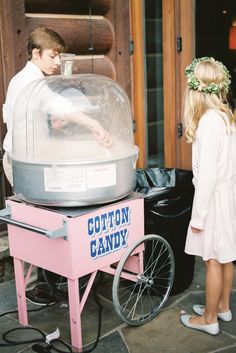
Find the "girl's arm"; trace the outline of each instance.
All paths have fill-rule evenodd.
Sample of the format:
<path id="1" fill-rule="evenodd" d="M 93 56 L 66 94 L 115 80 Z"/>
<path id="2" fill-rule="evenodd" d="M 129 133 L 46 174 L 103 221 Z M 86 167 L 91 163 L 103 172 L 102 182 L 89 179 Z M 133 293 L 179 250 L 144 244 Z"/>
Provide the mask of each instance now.
<path id="1" fill-rule="evenodd" d="M 196 141 L 199 153 L 198 175 L 196 177 L 196 181 L 194 199 L 193 204 L 192 215 L 190 223 L 191 227 L 197 230 L 203 230 L 204 228 L 205 220 L 207 216 L 211 200 L 217 180 L 218 166 L 218 162 L 220 154 L 222 141 L 224 134 L 224 124 L 222 118 L 222 124 L 219 118 L 217 112 L 211 111 L 206 113 L 206 115 L 201 118 L 197 133 L 197 139 Z"/>

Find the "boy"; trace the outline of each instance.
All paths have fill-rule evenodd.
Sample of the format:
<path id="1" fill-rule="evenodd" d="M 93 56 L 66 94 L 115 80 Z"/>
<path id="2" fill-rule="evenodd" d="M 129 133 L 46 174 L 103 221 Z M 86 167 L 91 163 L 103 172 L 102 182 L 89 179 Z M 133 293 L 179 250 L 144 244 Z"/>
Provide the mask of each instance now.
<path id="1" fill-rule="evenodd" d="M 39 27 L 30 33 L 27 47 L 28 55 L 28 61 L 23 69 L 11 79 L 7 92 L 5 104 L 3 106 L 3 119 L 7 126 L 7 133 L 3 143 L 3 147 L 5 151 L 3 158 L 3 166 L 5 174 L 9 182 L 13 187 L 12 165 L 11 161 L 12 145 L 12 138 L 13 120 L 14 106 L 19 95 L 24 88 L 33 81 L 44 78 L 44 76 L 52 75 L 58 72 L 59 66 L 60 65 L 59 54 L 65 52 L 65 44 L 63 39 L 54 31 L 43 27 Z M 50 121 L 54 130 L 61 128 L 70 121 L 84 125 L 92 131 L 99 143 L 109 147 L 110 143 L 111 143 L 109 134 L 104 130 L 98 122 L 92 119 L 81 111 L 77 111 L 66 115 L 64 119 L 57 118 Z M 48 285 L 39 285 L 26 293 L 28 299 L 38 304 L 48 304 L 52 303 L 54 299 L 50 295 L 50 291 Z"/>
<path id="2" fill-rule="evenodd" d="M 57 71 L 60 63 L 59 58 L 59 54 L 65 50 L 65 44 L 62 38 L 55 32 L 46 28 L 40 27 L 31 32 L 29 37 L 27 49 L 28 53 L 28 61 L 23 69 L 12 78 L 9 84 L 7 92 L 5 104 L 3 106 L 3 120 L 7 125 L 7 133 L 4 140 L 3 145 L 5 152 L 3 159 L 3 166 L 5 174 L 9 182 L 13 186 L 12 168 L 11 163 L 12 141 L 12 133 L 13 117 L 14 105 L 20 92 L 31 82 L 44 77 L 44 75 L 52 75 Z"/>
<path id="3" fill-rule="evenodd" d="M 3 166 L 5 174 L 9 182 L 13 187 L 12 167 L 11 163 L 12 143 L 13 114 L 14 110 L 14 106 L 20 92 L 29 84 L 33 81 L 42 78 L 46 76 L 55 74 L 58 70 L 60 63 L 59 54 L 65 51 L 65 42 L 55 31 L 42 27 L 37 28 L 30 34 L 27 48 L 29 60 L 24 68 L 11 79 L 7 92 L 5 104 L 3 106 L 3 120 L 7 125 L 7 133 L 3 143 L 3 147 L 5 151 L 3 158 Z M 110 146 L 111 143 L 109 134 L 106 132 L 98 122 L 92 119 L 81 111 L 65 115 L 65 119 L 55 119 L 54 126 L 55 129 L 59 129 L 69 122 L 78 123 L 85 126 L 92 131 L 99 143 L 105 146 Z"/>

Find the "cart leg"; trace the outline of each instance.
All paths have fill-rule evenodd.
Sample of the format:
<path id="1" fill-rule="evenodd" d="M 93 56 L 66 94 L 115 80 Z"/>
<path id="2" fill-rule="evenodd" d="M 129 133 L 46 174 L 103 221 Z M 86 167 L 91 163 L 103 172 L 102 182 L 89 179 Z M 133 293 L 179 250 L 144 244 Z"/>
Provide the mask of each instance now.
<path id="1" fill-rule="evenodd" d="M 28 325 L 28 317 L 27 310 L 26 297 L 25 288 L 24 267 L 24 263 L 23 261 L 16 258 L 14 258 L 14 266 L 15 276 L 16 288 L 17 302 L 18 310 L 19 322 L 24 326 Z"/>
<path id="2" fill-rule="evenodd" d="M 79 290 L 78 279 L 73 280 L 68 278 L 68 288 L 69 302 L 70 320 L 71 336 L 71 340 L 72 346 L 77 349 L 78 349 L 79 352 L 82 352 L 82 337 L 81 316 L 81 311 L 80 297 Z"/>

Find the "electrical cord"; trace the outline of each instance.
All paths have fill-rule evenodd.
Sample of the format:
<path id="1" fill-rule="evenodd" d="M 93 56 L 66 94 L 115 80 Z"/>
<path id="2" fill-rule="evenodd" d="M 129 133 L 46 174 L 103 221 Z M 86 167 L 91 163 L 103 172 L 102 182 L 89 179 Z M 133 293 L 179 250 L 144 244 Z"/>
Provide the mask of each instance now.
<path id="1" fill-rule="evenodd" d="M 45 341 L 46 335 L 40 330 L 36 328 L 28 327 L 22 327 L 18 328 L 14 328 L 10 330 L 5 332 L 2 336 L 2 337 L 5 342 L 6 343 L 0 343 L 0 347 L 5 347 L 18 345 L 30 343 Z M 39 337 L 37 340 L 33 340 L 15 341 L 8 339 L 7 336 L 8 335 L 13 332 L 17 331 L 21 331 L 19 330 L 32 330 L 36 331 L 40 333 L 42 337 L 41 340 Z M 28 312 L 33 312 L 42 310 L 49 306 L 52 306 L 52 304 L 48 305 L 46 305 L 43 307 L 36 309 L 29 309 Z M 14 310 L 10 311 L 0 314 L 0 317 L 11 314 L 18 313 L 18 311 L 17 310 Z"/>
<path id="2" fill-rule="evenodd" d="M 4 333 L 2 337 L 3 339 L 6 343 L 4 344 L 0 344 L 0 346 L 11 346 L 25 344 L 33 343 L 38 342 L 44 342 L 46 338 L 46 335 L 40 330 L 36 328 L 26 327 L 20 327 L 18 328 L 14 328 Z M 11 339 L 8 339 L 7 336 L 13 332 L 22 331 L 24 330 L 30 330 L 38 332 L 42 337 L 43 338 L 32 339 L 21 341 L 15 341 Z"/>
<path id="3" fill-rule="evenodd" d="M 6 347 L 15 346 L 23 344 L 27 344 L 36 343 L 32 345 L 33 351 L 40 353 L 49 353 L 53 349 L 59 353 L 73 353 L 71 346 L 66 343 L 58 338 L 48 341 L 47 337 L 51 335 L 45 335 L 45 333 L 39 329 L 31 327 L 21 327 L 17 328 L 14 328 L 5 332 L 2 336 L 2 338 L 6 343 L 0 343 L 0 347 Z M 96 339 L 93 345 L 90 349 L 81 351 L 84 353 L 88 353 L 91 352 L 96 348 L 99 341 L 101 330 L 102 316 L 102 312 L 103 308 L 100 302 L 97 294 L 94 287 L 93 292 L 95 301 L 99 308 L 98 317 L 98 330 Z M 7 337 L 13 332 L 22 331 L 24 330 L 30 330 L 39 333 L 41 337 L 36 338 L 22 341 L 15 341 Z M 56 304 L 56 301 L 55 304 L 49 304 L 37 309 L 31 309 L 27 312 L 32 312 L 39 311 L 47 307 L 52 306 Z M 14 311 L 10 311 L 0 314 L 0 317 L 10 314 L 16 313 L 19 311 L 15 310 Z M 63 346 L 66 347 L 67 351 L 59 349 L 59 346 Z M 37 343 L 45 343 L 48 345 L 42 345 Z"/>
<path id="4" fill-rule="evenodd" d="M 102 317 L 102 312 L 103 308 L 100 302 L 97 294 L 95 290 L 94 289 L 94 293 L 93 291 L 95 301 L 97 304 L 99 308 L 98 319 L 98 331 L 96 340 L 95 340 L 94 344 L 91 349 L 82 352 L 84 353 L 88 353 L 93 351 L 96 347 L 99 341 L 101 331 Z"/>
<path id="5" fill-rule="evenodd" d="M 54 339 L 56 340 L 51 340 L 49 345 L 48 346 L 44 346 L 37 344 L 33 345 L 32 348 L 35 352 L 42 353 L 49 353 L 53 348 L 56 352 L 61 353 L 73 353 L 73 352 L 70 346 L 64 342 L 58 339 Z M 99 308 L 99 315 L 98 330 L 97 337 L 91 349 L 81 351 L 84 353 L 88 353 L 91 352 L 96 348 L 99 341 L 101 330 L 101 325 L 102 319 L 101 321 L 102 312 L 103 308 L 99 300 L 97 293 L 94 290 L 94 295 L 95 301 L 97 304 Z M 58 344 L 61 344 L 65 346 L 68 350 L 69 351 L 65 351 L 58 348 Z"/>

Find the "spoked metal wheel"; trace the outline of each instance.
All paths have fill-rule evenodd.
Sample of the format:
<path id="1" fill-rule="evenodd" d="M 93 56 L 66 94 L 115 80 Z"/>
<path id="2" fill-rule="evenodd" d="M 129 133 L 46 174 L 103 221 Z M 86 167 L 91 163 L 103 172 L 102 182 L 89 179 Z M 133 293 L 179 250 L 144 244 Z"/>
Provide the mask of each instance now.
<path id="1" fill-rule="evenodd" d="M 158 314 L 168 298 L 171 290 L 174 278 L 174 270 L 175 266 L 173 252 L 168 242 L 160 236 L 156 235 L 147 235 L 142 238 L 136 243 L 131 246 L 118 264 L 113 283 L 113 303 L 116 311 L 120 318 L 129 325 L 136 326 L 144 324 L 153 319 Z"/>
<path id="2" fill-rule="evenodd" d="M 67 280 L 68 279 L 64 277 L 55 273 L 42 269 L 45 281 L 49 287 L 55 289 L 60 292 L 66 294 L 68 293 Z M 84 276 L 79 279 L 79 288 L 80 290 L 84 290 L 86 287 L 90 276 L 88 275 Z"/>

